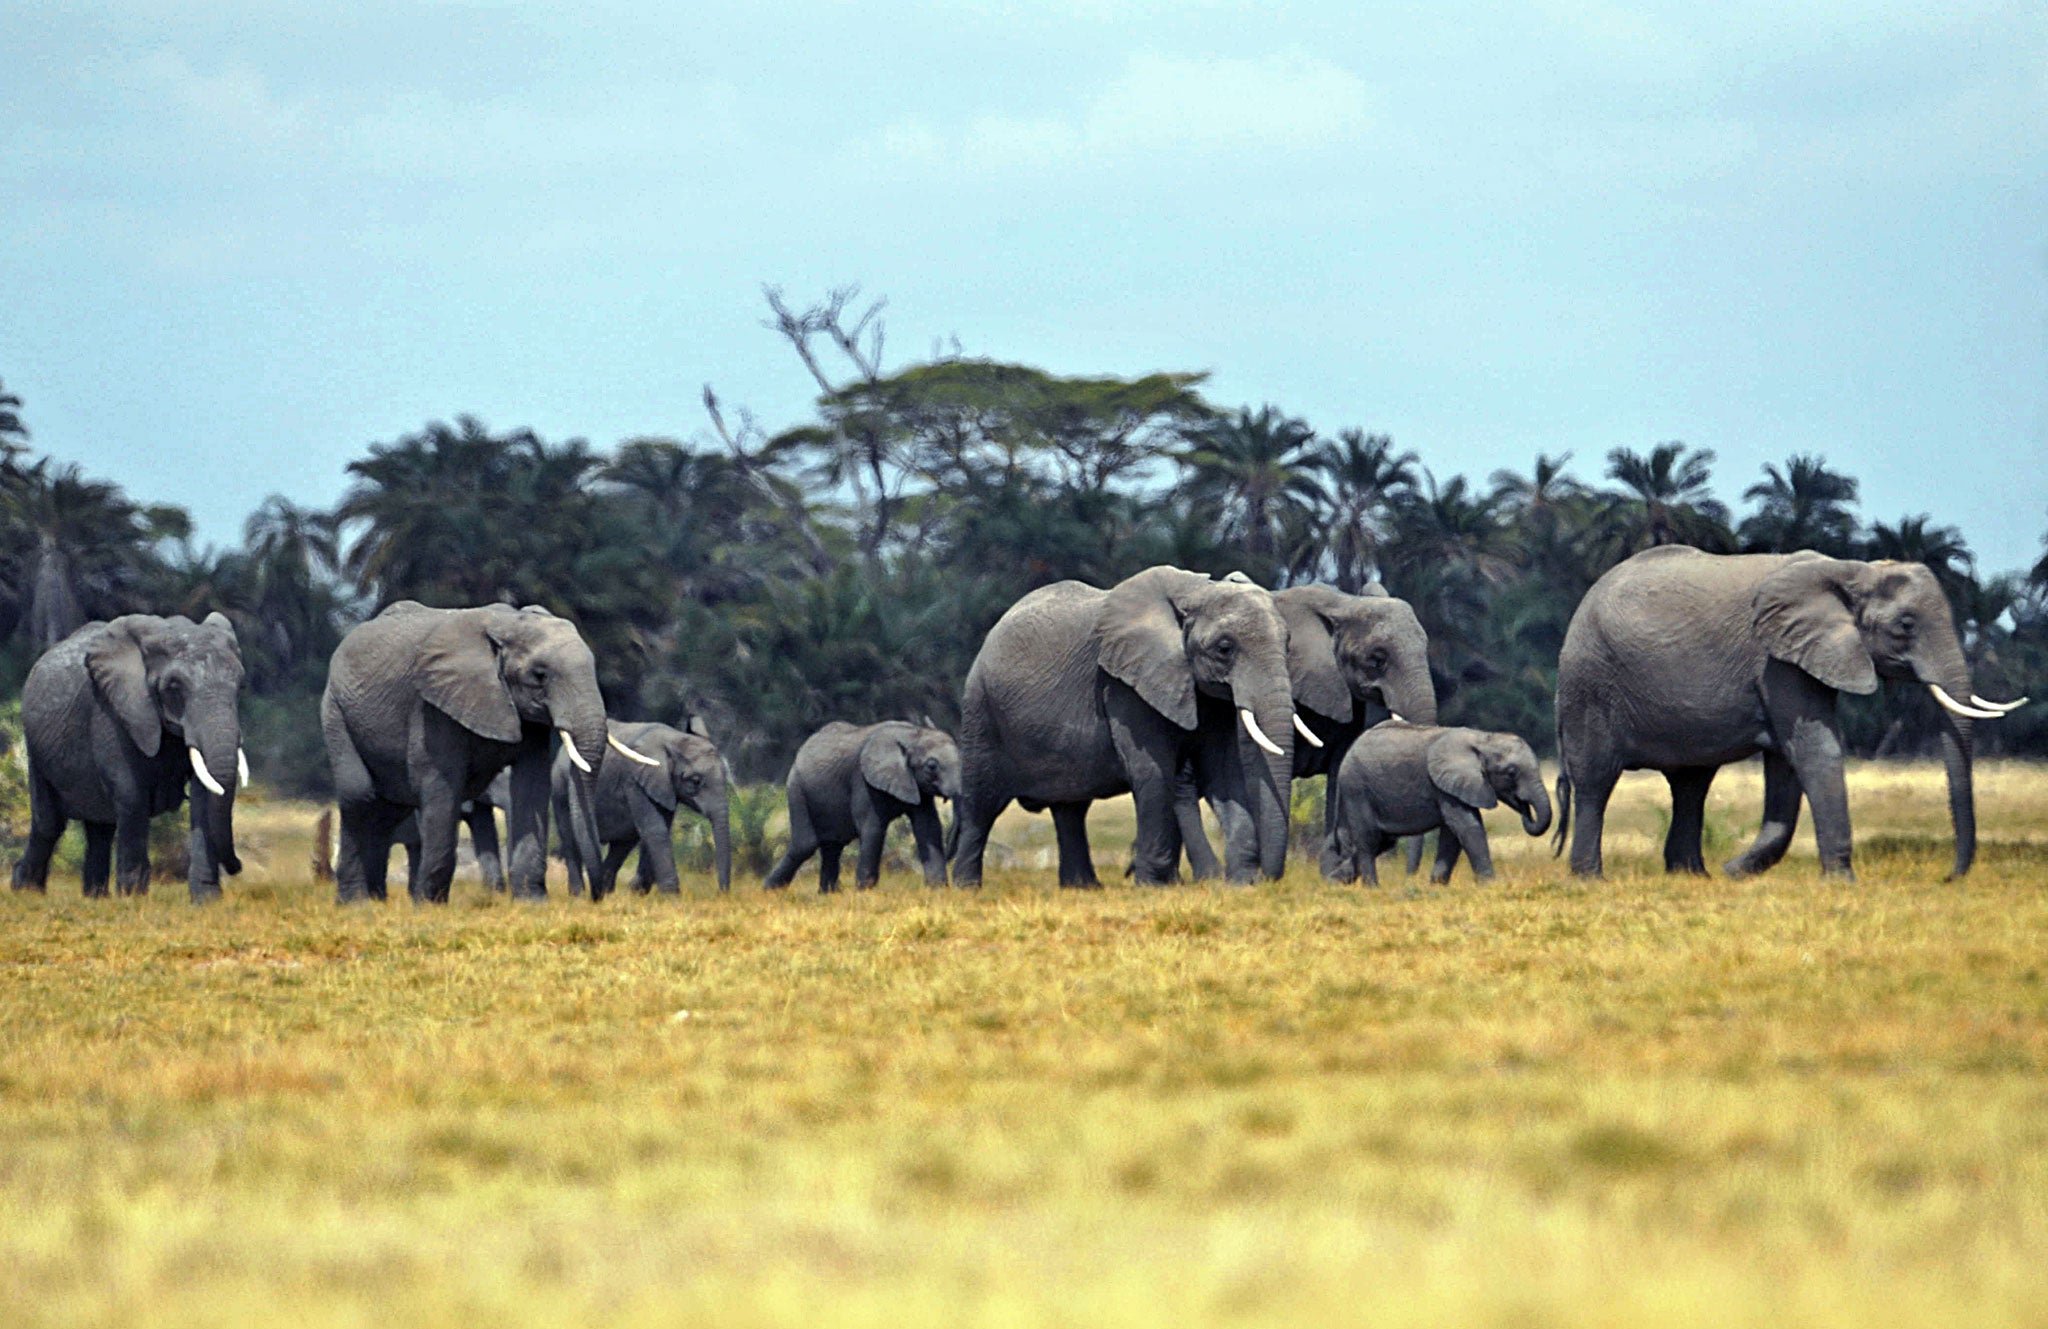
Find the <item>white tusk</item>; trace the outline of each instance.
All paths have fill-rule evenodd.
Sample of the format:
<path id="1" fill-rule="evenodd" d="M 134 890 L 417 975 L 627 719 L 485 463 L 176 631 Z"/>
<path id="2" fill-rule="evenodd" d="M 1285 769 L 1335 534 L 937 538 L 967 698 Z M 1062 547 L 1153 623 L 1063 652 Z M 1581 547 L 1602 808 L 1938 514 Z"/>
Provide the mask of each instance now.
<path id="1" fill-rule="evenodd" d="M 1998 711 L 2002 713 L 2009 713 L 2027 704 L 2030 698 L 2023 696 L 2011 702 L 1998 702 L 1985 699 L 1973 693 L 1970 698 L 1971 703 L 1982 708 Z"/>
<path id="2" fill-rule="evenodd" d="M 224 796 L 226 791 L 209 772 L 199 751 L 195 746 L 188 746 L 190 761 L 196 777 L 207 790 L 217 796 Z"/>
<path id="3" fill-rule="evenodd" d="M 573 738 L 565 728 L 558 731 L 563 739 L 566 751 L 572 764 L 579 770 L 586 773 L 592 773 L 592 767 L 580 753 Z"/>
<path id="4" fill-rule="evenodd" d="M 1269 739 L 1259 726 L 1248 708 L 1239 708 L 1243 725 L 1249 735 L 1258 746 L 1272 756 L 1285 755 L 1284 750 Z"/>
<path id="5" fill-rule="evenodd" d="M 250 772 L 245 750 L 238 746 L 237 759 L 238 780 L 241 787 L 246 787 L 250 782 Z"/>
<path id="6" fill-rule="evenodd" d="M 1398 713 L 1389 711 L 1390 720 L 1397 723 L 1408 723 L 1403 716 Z"/>
<path id="7" fill-rule="evenodd" d="M 1325 745 L 1300 718 L 1297 712 L 1292 718 L 1295 729 L 1310 745 L 1316 748 L 1322 749 Z"/>
<path id="8" fill-rule="evenodd" d="M 1993 710 L 1983 710 L 1964 705 L 1956 701 L 1938 685 L 1930 683 L 1929 688 L 1936 700 L 1946 709 L 1959 716 L 1976 719 L 1995 719 L 2002 718 L 2004 712 Z"/>
<path id="9" fill-rule="evenodd" d="M 608 733 L 607 740 L 611 747 L 631 760 L 650 766 L 660 766 L 662 762 L 644 755 L 622 742 L 614 736 Z"/>

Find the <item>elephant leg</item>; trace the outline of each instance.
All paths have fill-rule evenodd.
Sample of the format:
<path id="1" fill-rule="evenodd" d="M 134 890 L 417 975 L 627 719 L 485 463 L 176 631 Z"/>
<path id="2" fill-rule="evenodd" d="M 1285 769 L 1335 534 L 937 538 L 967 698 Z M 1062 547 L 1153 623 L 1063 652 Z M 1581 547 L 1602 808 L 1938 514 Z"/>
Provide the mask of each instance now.
<path id="1" fill-rule="evenodd" d="M 1054 821 L 1058 848 L 1058 882 L 1061 887 L 1099 889 L 1100 883 L 1095 871 L 1087 835 L 1086 820 L 1090 803 L 1084 801 L 1055 804 L 1049 808 Z"/>
<path id="2" fill-rule="evenodd" d="M 1414 835 L 1401 838 L 1401 843 L 1403 848 L 1405 874 L 1412 877 L 1419 872 L 1427 845 L 1427 835 Z M 1442 846 L 1442 831 L 1438 831 L 1438 847 L 1440 852 Z"/>
<path id="3" fill-rule="evenodd" d="M 109 893 L 109 880 L 111 875 L 115 827 L 114 823 L 84 822 L 85 851 L 82 866 L 82 894 L 90 898 L 105 898 Z"/>
<path id="4" fill-rule="evenodd" d="M 1196 881 L 1211 880 L 1223 876 L 1222 866 L 1209 841 L 1201 814 L 1199 781 L 1192 766 L 1184 763 L 1175 783 L 1174 813 L 1179 835 L 1187 857 L 1191 878 Z"/>
<path id="5" fill-rule="evenodd" d="M 148 849 L 150 819 L 144 809 L 123 807 L 118 810 L 114 829 L 115 851 L 115 891 L 124 896 L 147 894 L 150 882 L 151 866 Z"/>
<path id="6" fill-rule="evenodd" d="M 1358 878 L 1363 885 L 1375 887 L 1379 885 L 1377 873 L 1377 860 L 1393 842 L 1375 829 L 1354 833 L 1357 845 L 1353 858 L 1356 866 Z"/>
<path id="7" fill-rule="evenodd" d="M 1442 871 L 1442 876 L 1433 875 L 1433 880 L 1440 882 L 1448 879 L 1450 868 L 1455 862 L 1459 849 L 1470 860 L 1475 878 L 1482 881 L 1491 879 L 1494 874 L 1487 834 L 1482 820 L 1476 811 L 1462 804 L 1444 809 L 1444 820 L 1438 831 L 1439 845 L 1437 862 Z"/>
<path id="8" fill-rule="evenodd" d="M 584 865 L 581 853 L 577 846 L 576 837 L 572 834 L 561 837 L 561 852 L 564 863 L 569 894 L 574 898 L 586 895 Z M 591 875 L 595 877 L 598 864 L 592 864 Z"/>
<path id="9" fill-rule="evenodd" d="M 605 857 L 592 876 L 591 889 L 591 899 L 596 902 L 611 894 L 615 888 L 618 873 L 628 856 L 634 852 L 635 842 L 629 840 L 614 842 L 606 846 Z"/>
<path id="10" fill-rule="evenodd" d="M 1457 837 L 1446 828 L 1440 828 L 1436 840 L 1436 849 L 1429 879 L 1432 884 L 1444 884 L 1451 876 L 1461 852 L 1462 847 Z M 1411 844 L 1421 837 L 1406 837 Z"/>
<path id="11" fill-rule="evenodd" d="M 914 807 L 909 814 L 917 855 L 927 887 L 942 888 L 947 885 L 947 863 L 943 841 L 943 830 L 937 808 L 933 800 L 927 799 Z"/>
<path id="12" fill-rule="evenodd" d="M 1742 876 L 1765 870 L 1779 862 L 1787 851 L 1798 825 L 1802 795 L 1798 779 L 1789 761 L 1780 754 L 1768 751 L 1763 754 L 1764 790 L 1762 823 L 1752 845 L 1723 866 L 1729 876 Z"/>
<path id="13" fill-rule="evenodd" d="M 851 805 L 851 812 L 857 831 L 857 851 L 855 871 L 855 887 L 861 890 L 871 889 L 877 883 L 886 841 L 886 832 L 891 818 L 875 805 L 875 796 L 863 784 L 855 790 Z"/>
<path id="14" fill-rule="evenodd" d="M 954 806 L 952 868 L 953 881 L 959 886 L 977 889 L 981 884 L 987 840 L 997 819 L 1011 801 L 1009 794 L 999 795 L 965 786 Z"/>
<path id="15" fill-rule="evenodd" d="M 648 853 L 644 847 L 635 859 L 635 869 L 633 888 L 637 895 L 650 895 L 655 890 L 655 877 Z M 679 888 L 674 890 L 665 889 L 663 893 L 679 893 Z"/>
<path id="16" fill-rule="evenodd" d="M 504 893 L 507 886 L 503 865 L 494 807 L 479 798 L 465 817 L 480 874 L 487 888 L 494 893 Z"/>
<path id="17" fill-rule="evenodd" d="M 821 843 L 818 847 L 820 866 L 820 893 L 832 893 L 838 890 L 840 859 L 843 848 L 843 843 Z"/>
<path id="18" fill-rule="evenodd" d="M 419 850 L 409 881 L 413 900 L 428 903 L 447 903 L 454 870 L 459 809 L 456 800 L 448 789 L 431 787 L 424 791 L 418 817 Z"/>
<path id="19" fill-rule="evenodd" d="M 31 822 L 27 842 L 13 870 L 12 885 L 15 890 L 45 891 L 49 862 L 69 820 L 63 814 L 55 790 L 32 770 L 28 779 Z"/>
<path id="20" fill-rule="evenodd" d="M 636 787 L 628 795 L 628 802 L 635 828 L 638 853 L 635 880 L 635 890 L 644 894 L 657 886 L 663 894 L 679 895 L 679 882 L 672 836 L 672 813 L 666 813 Z"/>
<path id="21" fill-rule="evenodd" d="M 1811 806 L 1815 838 L 1823 874 L 1852 877 L 1851 828 L 1843 769 L 1843 750 L 1836 716 L 1837 694 L 1793 666 L 1774 659 L 1767 664 L 1763 688 L 1770 727 L 1778 747 L 1790 765 L 1798 787 Z"/>
<path id="22" fill-rule="evenodd" d="M 1573 874 L 1581 876 L 1601 876 L 1603 871 L 1602 839 L 1605 811 L 1620 773 L 1619 768 L 1603 766 L 1591 769 L 1573 769 L 1578 763 L 1568 763 L 1566 768 L 1570 777 L 1577 818 L 1572 829 L 1570 864 Z"/>
<path id="23" fill-rule="evenodd" d="M 790 828 L 790 841 L 783 854 L 764 878 L 764 888 L 773 890 L 787 887 L 798 871 L 811 855 L 820 849 L 808 810 L 807 797 L 799 785 L 792 783 L 787 792 Z"/>
<path id="24" fill-rule="evenodd" d="M 1718 769 L 1714 767 L 1690 767 L 1665 771 L 1665 775 L 1672 795 L 1672 816 L 1664 847 L 1665 871 L 1705 875 L 1702 844 L 1704 825 L 1704 808 L 1709 789 Z"/>
<path id="25" fill-rule="evenodd" d="M 207 809 L 198 796 L 189 799 L 188 886 L 191 901 L 196 904 L 217 900 L 221 894 L 219 882 L 220 868 L 206 832 Z"/>
<path id="26" fill-rule="evenodd" d="M 403 818 L 391 834 L 391 841 L 394 846 L 402 848 L 406 857 L 408 897 L 417 900 L 420 895 L 420 871 L 421 845 L 417 813 Z"/>

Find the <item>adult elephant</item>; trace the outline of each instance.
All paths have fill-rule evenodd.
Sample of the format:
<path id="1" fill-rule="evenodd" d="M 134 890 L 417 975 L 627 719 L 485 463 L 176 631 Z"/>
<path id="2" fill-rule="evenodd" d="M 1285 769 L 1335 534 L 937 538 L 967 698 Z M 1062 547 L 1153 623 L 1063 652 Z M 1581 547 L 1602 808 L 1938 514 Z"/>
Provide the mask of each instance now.
<path id="1" fill-rule="evenodd" d="M 85 625 L 41 656 L 24 682 L 21 699 L 31 814 L 28 842 L 12 874 L 14 889 L 44 890 L 51 855 L 70 818 L 84 822 L 83 893 L 105 897 L 111 866 L 121 895 L 144 893 L 150 881 L 149 819 L 189 801 L 191 826 L 188 883 L 193 902 L 219 897 L 219 874 L 241 871 L 232 836 L 235 789 L 248 770 L 240 746 L 238 703 L 243 674 L 236 635 L 227 617 L 213 612 L 202 622 L 137 614 Z"/>
<path id="2" fill-rule="evenodd" d="M 1783 857 L 1796 827 L 1802 797 L 1811 801 L 1822 871 L 1851 875 L 1851 838 L 1836 701 L 1839 692 L 1872 693 L 1881 677 L 1920 681 L 1945 708 L 1942 741 L 1954 838 L 1954 877 L 1966 874 L 1975 853 L 1971 742 L 1973 721 L 1996 718 L 2012 706 L 1976 699 L 1948 604 L 1932 573 L 1920 563 L 1834 559 L 1808 551 L 1787 555 L 1713 555 L 1683 546 L 1662 546 L 1622 562 L 1593 585 L 1571 619 L 1559 661 L 1557 718 L 1562 770 L 1558 782 L 1558 847 L 1570 836 L 1572 870 L 1581 875 L 1599 874 L 1605 805 L 1622 770 L 1647 768 L 1664 772 L 1674 800 L 1664 859 L 1667 871 L 1704 872 L 1701 839 L 1705 798 L 1719 766 L 1764 754 L 1764 812 L 1757 838 L 1724 869 L 1736 875 L 1764 870 Z"/>
<path id="3" fill-rule="evenodd" d="M 336 872 L 338 902 L 383 898 L 391 837 L 405 817 L 417 812 L 422 854 L 410 878 L 415 899 L 445 903 L 455 862 L 456 823 L 463 802 L 478 798 L 501 769 L 511 767 L 509 883 L 515 897 L 544 897 L 551 740 L 559 732 L 578 767 L 572 832 L 591 862 L 597 859 L 590 804 L 609 738 L 592 655 L 572 623 L 535 606 L 439 609 L 401 600 L 352 630 L 335 650 L 322 700 L 322 723 L 341 817 Z"/>
<path id="4" fill-rule="evenodd" d="M 1391 596 L 1376 582 L 1358 596 L 1319 583 L 1274 591 L 1272 598 L 1287 629 L 1287 660 L 1295 710 L 1294 779 L 1335 775 L 1354 742 L 1366 729 L 1394 715 L 1425 726 L 1436 723 L 1437 705 L 1428 660 L 1428 637 L 1408 602 Z M 1185 783 L 1179 817 L 1192 871 L 1199 878 L 1220 873 Z M 1218 805 L 1228 858 L 1239 876 L 1260 851 L 1252 822 Z M 1321 863 L 1324 876 L 1340 880 L 1345 866 L 1333 846 L 1340 819 L 1341 792 L 1336 779 L 1326 779 L 1324 846 Z M 1206 750 L 1208 761 L 1235 762 L 1235 744 Z M 1207 788 L 1207 772 L 1200 772 L 1195 784 Z"/>
<path id="5" fill-rule="evenodd" d="M 693 717 L 684 730 L 658 723 L 610 722 L 609 739 L 619 748 L 654 760 L 609 760 L 598 775 L 595 793 L 596 838 L 607 853 L 600 860 L 584 856 L 573 837 L 564 837 L 563 848 L 571 894 L 581 894 L 586 870 L 593 902 L 609 894 L 624 859 L 637 847 L 636 889 L 643 893 L 654 887 L 669 895 L 680 892 L 672 838 L 673 820 L 679 805 L 703 814 L 712 829 L 715 873 L 720 891 L 729 890 L 731 869 L 727 779 L 723 761 L 700 719 Z M 570 824 L 576 774 L 566 747 L 555 759 L 552 775 L 554 813 L 560 823 Z"/>
<path id="6" fill-rule="evenodd" d="M 1091 801 L 1130 791 L 1138 819 L 1132 871 L 1141 884 L 1173 881 L 1182 843 L 1174 808 L 1176 779 L 1206 735 L 1232 734 L 1242 756 L 1205 791 L 1235 815 L 1247 818 L 1259 845 L 1256 862 L 1232 865 L 1240 875 L 1277 877 L 1284 870 L 1294 732 L 1286 630 L 1270 593 L 1254 585 L 1161 566 L 1137 574 L 1106 591 L 1072 580 L 1044 587 L 1020 599 L 991 629 L 967 677 L 960 737 L 962 784 L 953 867 L 956 884 L 979 885 L 988 833 L 1000 811 L 1014 798 L 1033 811 L 1050 807 L 1057 829 L 1061 886 L 1097 886 L 1084 821 Z"/>

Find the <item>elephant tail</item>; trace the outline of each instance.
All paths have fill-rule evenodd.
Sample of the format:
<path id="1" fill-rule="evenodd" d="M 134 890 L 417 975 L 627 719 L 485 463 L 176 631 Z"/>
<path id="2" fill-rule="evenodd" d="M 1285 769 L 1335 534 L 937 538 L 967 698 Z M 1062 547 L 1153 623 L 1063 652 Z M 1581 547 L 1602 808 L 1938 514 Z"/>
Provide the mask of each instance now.
<path id="1" fill-rule="evenodd" d="M 1573 785 L 1568 772 L 1561 767 L 1556 784 L 1556 823 L 1553 835 L 1553 857 L 1561 855 L 1566 844 L 1571 820 L 1573 796 Z"/>

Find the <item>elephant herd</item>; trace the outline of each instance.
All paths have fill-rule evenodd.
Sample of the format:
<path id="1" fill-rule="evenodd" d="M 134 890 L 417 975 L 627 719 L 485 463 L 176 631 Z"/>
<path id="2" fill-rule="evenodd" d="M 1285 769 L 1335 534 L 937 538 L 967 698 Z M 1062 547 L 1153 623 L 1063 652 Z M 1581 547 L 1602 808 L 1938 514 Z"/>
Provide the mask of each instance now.
<path id="1" fill-rule="evenodd" d="M 875 883 L 889 824 L 907 816 L 927 883 L 979 885 L 991 828 L 1010 802 L 1054 816 L 1061 886 L 1097 885 L 1085 818 L 1094 800 L 1130 793 L 1137 818 L 1129 872 L 1143 885 L 1176 881 L 1183 855 L 1194 877 L 1275 878 L 1285 867 L 1294 779 L 1327 776 L 1323 872 L 1334 881 L 1376 880 L 1375 859 L 1400 838 L 1440 828 L 1433 880 L 1445 880 L 1461 853 L 1484 878 L 1492 866 L 1480 812 L 1506 802 L 1532 836 L 1549 831 L 1554 813 L 1530 745 L 1518 736 L 1438 726 L 1426 635 L 1410 605 L 1374 586 L 1358 596 L 1315 584 L 1270 591 L 1247 580 L 1156 566 L 1105 589 L 1067 580 L 1026 594 L 991 628 L 965 680 L 958 740 L 925 722 L 828 723 L 801 746 L 786 780 L 791 842 L 764 884 L 783 888 L 815 852 L 823 890 L 836 889 L 841 850 L 857 840 L 856 886 Z M 1600 578 L 1573 615 L 1558 663 L 1556 829 L 1576 874 L 1598 875 L 1605 804 L 1623 770 L 1661 770 L 1673 791 L 1665 868 L 1700 873 L 1704 799 L 1720 765 L 1763 755 L 1763 827 L 1727 872 L 1759 872 L 1784 856 L 1804 801 L 1811 801 L 1822 870 L 1848 874 L 1852 856 L 1836 695 L 1874 692 L 1881 677 L 1923 683 L 1939 704 L 1958 877 L 1975 855 L 1971 726 L 2022 705 L 1977 697 L 1945 597 L 1924 565 L 1793 555 L 1715 555 L 1673 545 L 1635 555 Z M 636 847 L 638 887 L 677 890 L 670 826 L 679 806 L 710 820 L 720 889 L 729 885 L 728 773 L 699 721 L 680 728 L 607 719 L 593 655 L 572 623 L 535 606 L 437 609 L 404 600 L 350 631 L 334 653 L 320 711 L 339 815 L 333 869 L 339 902 L 385 898 L 390 847 L 405 845 L 414 899 L 445 902 L 455 866 L 457 826 L 467 819 L 485 878 L 523 898 L 543 897 L 551 813 L 573 889 L 601 900 Z M 84 893 L 147 889 L 149 819 L 189 802 L 191 898 L 218 897 L 220 872 L 235 873 L 234 792 L 248 777 L 236 715 L 242 672 L 233 625 L 217 612 L 200 622 L 135 614 L 82 628 L 35 663 L 21 694 L 32 825 L 13 886 L 40 890 L 68 820 L 85 823 Z M 1223 832 L 1220 860 L 1202 826 L 1204 801 Z M 505 810 L 509 837 L 501 859 L 493 808 Z M 955 804 L 950 834 L 937 813 L 940 799 Z"/>

